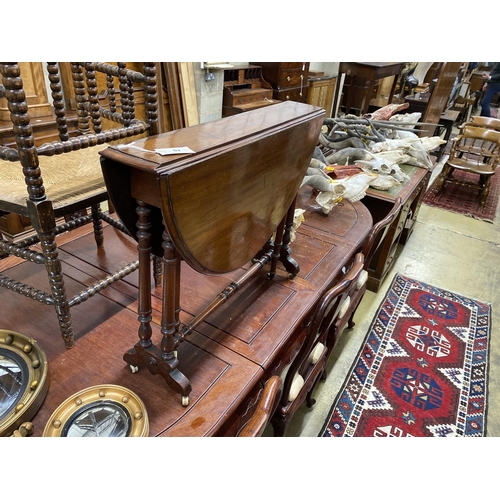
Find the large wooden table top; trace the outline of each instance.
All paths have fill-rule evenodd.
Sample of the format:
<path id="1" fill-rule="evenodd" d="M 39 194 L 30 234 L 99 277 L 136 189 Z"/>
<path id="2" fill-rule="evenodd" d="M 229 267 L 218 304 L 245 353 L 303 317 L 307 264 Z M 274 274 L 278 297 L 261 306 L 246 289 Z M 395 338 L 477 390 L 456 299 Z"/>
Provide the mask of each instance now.
<path id="1" fill-rule="evenodd" d="M 137 272 L 113 285 L 73 310 L 77 346 L 67 351 L 60 340 L 55 314 L 51 308 L 4 290 L 0 292 L 5 312 L 1 326 L 35 338 L 46 352 L 48 359 L 50 386 L 43 404 L 33 420 L 36 436 L 40 436 L 51 415 L 62 402 L 77 392 L 94 385 L 111 384 L 123 386 L 136 393 L 143 401 L 148 412 L 150 436 L 208 436 L 224 434 L 230 421 L 246 408 L 246 401 L 257 397 L 263 381 L 271 367 L 279 367 L 282 353 L 297 327 L 311 311 L 320 295 L 352 257 L 372 226 L 371 215 L 360 201 L 353 204 L 346 201 L 325 217 L 316 207 L 308 187 L 299 194 L 297 206 L 306 208 L 305 221 L 298 229 L 296 240 L 291 244 L 293 258 L 300 264 L 300 273 L 292 281 L 280 267 L 274 280 L 267 279 L 266 270 L 256 275 L 221 308 L 211 316 L 179 346 L 178 356 L 181 368 L 192 383 L 191 401 L 188 407 L 182 407 L 177 393 L 170 389 L 161 377 L 153 376 L 145 368 L 132 375 L 123 359 L 123 353 L 137 341 Z M 88 234 L 63 245 L 61 251 L 65 266 L 65 278 L 70 294 L 80 289 L 80 282 L 91 283 L 116 267 L 116 262 L 128 262 L 136 258 L 136 243 L 108 225 L 105 229 L 105 251 L 96 254 L 93 236 Z M 181 297 L 181 321 L 186 322 L 232 279 L 233 275 L 205 276 L 183 265 Z M 47 276 L 42 268 L 29 263 L 23 263 L 5 271 L 9 276 L 43 287 Z M 161 289 L 155 289 L 153 300 L 153 341 L 160 339 Z"/>

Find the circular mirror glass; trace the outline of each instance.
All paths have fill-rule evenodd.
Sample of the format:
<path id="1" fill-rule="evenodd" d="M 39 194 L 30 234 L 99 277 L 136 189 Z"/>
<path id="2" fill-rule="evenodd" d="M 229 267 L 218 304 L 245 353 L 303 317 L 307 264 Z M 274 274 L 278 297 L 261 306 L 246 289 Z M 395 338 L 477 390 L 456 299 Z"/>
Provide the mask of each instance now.
<path id="1" fill-rule="evenodd" d="M 129 414 L 123 406 L 113 401 L 103 401 L 86 405 L 72 415 L 65 425 L 61 435 L 65 437 L 128 437 L 131 427 L 131 418 Z"/>
<path id="2" fill-rule="evenodd" d="M 23 395 L 26 389 L 28 381 L 28 371 L 25 363 L 22 358 L 12 351 L 0 348 L 0 422 L 8 414 L 12 411 Z"/>

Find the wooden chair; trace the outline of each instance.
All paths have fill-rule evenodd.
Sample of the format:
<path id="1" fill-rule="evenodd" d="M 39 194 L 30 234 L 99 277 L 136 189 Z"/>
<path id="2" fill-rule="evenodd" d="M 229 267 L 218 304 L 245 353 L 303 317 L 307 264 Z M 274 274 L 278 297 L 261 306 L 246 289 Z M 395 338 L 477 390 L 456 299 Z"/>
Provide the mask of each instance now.
<path id="1" fill-rule="evenodd" d="M 495 172 L 500 160 L 500 131 L 470 125 L 464 127 L 459 136 L 453 139 L 449 157 L 435 183 L 435 189 L 438 194 L 448 184 L 458 184 L 478 191 L 480 196 L 480 202 L 483 207 L 489 194 L 491 179 Z M 454 177 L 455 169 L 475 174 L 479 177 L 477 182 L 464 181 Z"/>
<path id="2" fill-rule="evenodd" d="M 297 356 L 284 377 L 284 384 L 283 395 L 272 423 L 276 435 L 284 435 L 288 426 L 289 415 L 293 415 L 297 406 L 305 400 L 308 407 L 314 406 L 315 401 L 312 395 L 318 381 L 326 379 L 326 365 L 340 335 L 346 327 L 351 328 L 355 326 L 353 319 L 357 309 L 366 291 L 366 286 L 370 262 L 389 231 L 392 223 L 399 216 L 402 206 L 402 199 L 398 197 L 389 213 L 381 220 L 374 225 L 367 237 L 360 252 L 355 256 L 353 265 L 342 279 L 325 294 L 320 302 L 310 325 L 307 339 L 301 352 Z M 307 351 L 310 355 L 304 360 Z M 294 366 L 301 366 L 298 370 Z"/>
<path id="3" fill-rule="evenodd" d="M 456 122 L 460 123 L 464 121 L 464 120 L 468 120 L 472 112 L 473 107 L 475 102 L 474 98 L 470 97 L 466 97 L 461 95 L 458 95 L 449 109 L 453 111 L 459 111 L 459 115 Z"/>
<path id="4" fill-rule="evenodd" d="M 57 235 L 92 222 L 97 248 L 103 247 L 103 221 L 128 234 L 122 223 L 100 209 L 100 204 L 108 199 L 98 153 L 110 143 L 129 142 L 131 137 L 158 133 L 157 89 L 155 63 L 143 63 L 143 72 L 128 69 L 125 63 L 71 63 L 72 88 L 62 89 L 59 63 L 50 62 L 47 67 L 59 137 L 58 141 L 36 145 L 19 63 L 0 63 L 0 97 L 6 99 L 13 127 L 16 146 L 0 146 L 0 215 L 17 214 L 29 218 L 35 234 L 19 242 L 0 241 L 0 253 L 14 255 L 31 262 L 45 265 L 51 293 L 35 289 L 26 284 L 15 281 L 0 273 L 0 286 L 24 296 L 55 308 L 62 337 L 67 348 L 74 347 L 74 336 L 70 308 L 83 302 L 112 283 L 137 269 L 138 261 L 125 266 L 72 297 L 67 297 L 62 265 L 58 252 Z M 77 129 L 71 134 L 63 92 L 74 92 L 76 104 Z M 134 93 L 139 87 L 144 93 L 145 119 L 137 119 Z M 105 81 L 105 89 L 97 87 L 98 78 Z"/>
<path id="5" fill-rule="evenodd" d="M 464 128 L 473 126 L 478 127 L 485 129 L 489 129 L 493 130 L 500 131 L 500 119 L 490 117 L 478 116 L 472 116 L 470 121 L 466 122 L 459 127 L 460 130 L 464 129 Z M 479 149 L 477 148 L 474 150 L 470 150 L 473 151 L 477 154 L 479 154 Z M 458 154 L 463 154 L 463 151 Z"/>
<path id="6" fill-rule="evenodd" d="M 470 97 L 474 99 L 473 108 L 477 108 L 481 100 L 484 93 L 482 89 L 486 80 L 482 77 L 482 71 L 478 69 L 474 69 L 469 76 L 469 81 L 470 85 L 469 87 Z"/>
<path id="7" fill-rule="evenodd" d="M 359 278 L 364 268 L 364 257 L 362 253 L 358 253 L 355 257 L 353 266 L 344 277 L 321 297 L 308 325 L 305 332 L 305 337 L 299 349 L 297 354 L 283 372 L 281 376 L 283 380 L 283 392 L 275 413 L 271 419 L 271 422 L 275 436 L 284 436 L 291 420 L 298 407 L 307 399 L 308 406 L 312 406 L 315 402 L 311 397 L 313 389 L 324 370 L 330 353 L 327 340 L 331 325 L 336 323 L 339 318 L 351 315 L 352 307 L 350 297 L 354 291 Z"/>
<path id="8" fill-rule="evenodd" d="M 327 341 L 328 348 L 332 350 L 346 325 L 351 329 L 355 326 L 354 320 L 354 316 L 361 301 L 367 289 L 367 283 L 369 275 L 369 270 L 372 259 L 381 245 L 389 231 L 393 222 L 399 216 L 402 206 L 402 200 L 399 196 L 394 202 L 393 206 L 387 215 L 373 226 L 364 243 L 361 252 L 364 257 L 364 264 L 363 271 L 361 272 L 352 296 L 350 310 L 352 311 L 351 315 L 338 318 L 337 323 L 331 326 Z"/>
<path id="9" fill-rule="evenodd" d="M 282 380 L 277 374 L 268 379 L 264 386 L 263 391 L 256 406 L 256 408 L 251 418 L 242 428 L 238 433 L 238 437 L 261 437 L 278 404 L 282 391 Z"/>

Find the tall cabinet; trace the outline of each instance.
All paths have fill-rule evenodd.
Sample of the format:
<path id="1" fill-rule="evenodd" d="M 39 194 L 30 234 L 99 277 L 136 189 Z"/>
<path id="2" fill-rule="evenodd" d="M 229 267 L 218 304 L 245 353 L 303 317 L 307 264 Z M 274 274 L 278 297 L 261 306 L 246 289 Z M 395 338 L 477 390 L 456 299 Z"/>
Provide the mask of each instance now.
<path id="1" fill-rule="evenodd" d="M 309 75 L 309 62 L 251 62 L 250 64 L 262 67 L 262 77 L 273 87 L 273 99 L 284 101 L 289 100 L 307 103 L 309 87 L 308 79 Z"/>

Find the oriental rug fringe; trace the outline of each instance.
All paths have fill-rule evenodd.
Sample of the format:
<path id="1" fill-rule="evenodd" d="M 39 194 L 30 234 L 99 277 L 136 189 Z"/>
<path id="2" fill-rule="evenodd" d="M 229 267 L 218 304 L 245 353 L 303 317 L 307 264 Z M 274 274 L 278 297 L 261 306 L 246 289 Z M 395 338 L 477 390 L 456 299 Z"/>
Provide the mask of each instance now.
<path id="1" fill-rule="evenodd" d="M 434 182 L 428 190 L 423 198 L 423 202 L 427 205 L 472 217 L 483 221 L 494 222 L 500 191 L 500 175 L 497 174 L 492 177 L 491 181 L 490 192 L 483 208 L 480 204 L 480 198 L 477 191 L 460 185 L 450 184 L 446 185 L 438 195 L 434 191 Z M 478 175 L 462 171 L 456 170 L 453 175 L 460 180 L 464 180 L 468 182 L 478 182 Z"/>
<path id="2" fill-rule="evenodd" d="M 374 319 L 359 353 L 319 435 L 323 437 L 450 437 L 458 436 L 481 437 L 485 435 L 486 426 L 487 387 L 491 307 L 487 304 L 397 274 Z"/>

